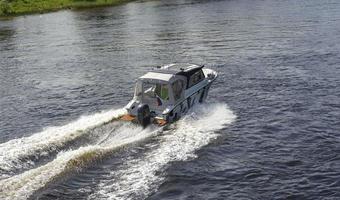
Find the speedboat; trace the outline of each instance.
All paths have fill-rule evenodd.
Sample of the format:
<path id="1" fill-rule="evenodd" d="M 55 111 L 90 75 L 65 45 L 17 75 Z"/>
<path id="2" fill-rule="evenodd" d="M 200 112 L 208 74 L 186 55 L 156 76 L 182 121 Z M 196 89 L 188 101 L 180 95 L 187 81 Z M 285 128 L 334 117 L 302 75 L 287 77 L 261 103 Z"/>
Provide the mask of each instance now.
<path id="1" fill-rule="evenodd" d="M 152 123 L 163 126 L 179 119 L 187 113 L 195 104 L 204 102 L 207 97 L 210 86 L 217 77 L 217 72 L 211 69 L 204 68 L 204 65 L 186 64 L 170 64 L 163 66 L 159 66 L 139 78 L 138 79 L 135 88 L 134 97 L 125 107 L 127 114 L 121 117 L 122 120 L 135 122 L 145 127 Z"/>

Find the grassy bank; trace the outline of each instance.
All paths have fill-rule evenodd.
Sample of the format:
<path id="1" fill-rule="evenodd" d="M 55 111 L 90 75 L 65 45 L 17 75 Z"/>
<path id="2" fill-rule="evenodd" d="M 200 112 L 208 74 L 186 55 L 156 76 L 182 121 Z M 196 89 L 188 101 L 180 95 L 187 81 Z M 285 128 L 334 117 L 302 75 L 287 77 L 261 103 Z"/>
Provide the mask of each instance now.
<path id="1" fill-rule="evenodd" d="M 46 12 L 59 10 L 63 9 L 80 8 L 96 7 L 101 6 L 116 5 L 127 2 L 132 0 L 0 0 L 0 16 L 12 16 L 24 14 L 37 13 L 42 13 Z"/>

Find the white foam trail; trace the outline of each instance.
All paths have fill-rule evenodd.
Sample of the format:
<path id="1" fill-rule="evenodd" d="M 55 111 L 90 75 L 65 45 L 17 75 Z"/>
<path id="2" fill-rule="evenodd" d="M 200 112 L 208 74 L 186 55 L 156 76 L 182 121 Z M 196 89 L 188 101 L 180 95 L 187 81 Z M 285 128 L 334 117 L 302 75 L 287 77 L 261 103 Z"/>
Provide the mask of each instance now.
<path id="1" fill-rule="evenodd" d="M 96 146 L 86 147 L 86 148 L 82 147 L 75 151 L 71 151 L 59 154 L 56 159 L 49 163 L 40 167 L 27 171 L 23 173 L 1 181 L 0 184 L 0 198 L 5 200 L 16 199 L 27 199 L 35 191 L 42 187 L 54 178 L 55 176 L 64 172 L 68 162 L 72 159 L 75 159 L 81 155 L 85 154 L 88 152 L 96 150 Z"/>
<path id="2" fill-rule="evenodd" d="M 80 148 L 76 150 L 59 153 L 56 159 L 44 165 L 34 169 L 29 170 L 21 174 L 0 181 L 0 199 L 12 200 L 15 199 L 26 199 L 32 195 L 36 191 L 40 189 L 50 182 L 62 175 L 78 168 L 81 168 L 90 162 L 100 158 L 100 157 L 110 153 L 118 148 L 143 140 L 158 133 L 154 126 L 144 130 L 140 127 L 132 124 L 125 124 L 118 132 L 103 143 L 99 145 L 94 145 Z"/>
<path id="3" fill-rule="evenodd" d="M 154 150 L 150 152 L 144 157 L 128 161 L 127 165 L 124 169 L 112 172 L 110 177 L 119 177 L 103 180 L 98 186 L 98 191 L 88 197 L 90 199 L 142 199 L 155 190 L 160 185 L 164 178 L 160 174 L 159 172 L 163 172 L 168 163 L 175 161 L 183 161 L 195 157 L 195 151 L 215 139 L 219 135 L 213 132 L 234 121 L 236 117 L 228 108 L 225 104 L 201 105 L 194 113 L 184 118 L 177 123 L 177 128 L 169 134 L 161 136 L 162 138 L 160 146 Z"/>
<path id="4" fill-rule="evenodd" d="M 155 174 L 162 170 L 169 162 L 179 160 L 186 160 L 194 156 L 194 151 L 205 145 L 218 136 L 214 131 L 220 129 L 226 124 L 231 123 L 235 117 L 229 109 L 223 104 L 214 105 L 201 107 L 197 112 L 184 118 L 177 123 L 178 128 L 172 131 L 167 135 L 161 135 L 161 143 L 155 150 L 148 152 L 146 156 L 136 160 L 129 160 L 126 168 L 112 173 L 119 180 L 104 181 L 97 186 L 99 191 L 91 195 L 90 199 L 104 198 L 105 199 L 128 199 L 131 195 L 144 196 L 155 190 L 157 186 L 164 178 Z M 88 165 L 91 162 L 111 154 L 114 151 L 127 145 L 141 141 L 159 134 L 159 129 L 152 127 L 143 130 L 141 127 L 128 123 L 122 125 L 105 140 L 103 140 L 100 144 L 83 147 L 77 149 L 59 153 L 54 160 L 44 165 L 0 181 L 0 199 L 27 199 L 36 191 L 42 188 L 59 177 L 63 175 Z"/>
<path id="5" fill-rule="evenodd" d="M 47 154 L 52 151 L 56 150 L 58 147 L 62 147 L 67 142 L 74 140 L 82 135 L 87 130 L 98 126 L 108 122 L 127 112 L 123 109 L 114 109 L 111 110 L 95 114 L 88 116 L 84 116 L 73 122 L 63 126 L 57 127 L 50 127 L 43 131 L 30 136 L 11 140 L 5 143 L 0 144 L 0 171 L 11 173 L 12 170 L 17 169 L 26 169 L 30 166 L 35 164 L 31 161 L 27 161 L 23 162 L 21 159 L 28 156 L 32 156 L 39 157 Z M 9 177 L 9 174 L 1 174 L 0 179 Z"/>

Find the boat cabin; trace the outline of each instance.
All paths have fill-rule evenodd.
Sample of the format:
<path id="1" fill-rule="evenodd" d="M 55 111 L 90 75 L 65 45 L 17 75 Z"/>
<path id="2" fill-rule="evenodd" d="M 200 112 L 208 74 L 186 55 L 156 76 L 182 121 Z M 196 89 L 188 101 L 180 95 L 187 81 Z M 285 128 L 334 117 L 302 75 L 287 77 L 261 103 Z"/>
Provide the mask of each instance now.
<path id="1" fill-rule="evenodd" d="M 158 67 L 152 71 L 138 78 L 136 85 L 133 99 L 128 103 L 126 107 L 128 114 L 121 118 L 125 120 L 135 121 L 145 127 L 152 122 L 162 125 L 175 121 L 185 114 L 191 107 L 198 103 L 202 103 L 206 98 L 210 86 L 217 76 L 216 72 L 210 69 L 202 69 L 203 66 L 188 64 L 170 64 L 162 67 Z"/>
<path id="2" fill-rule="evenodd" d="M 172 64 L 161 67 L 158 67 L 154 70 L 147 73 L 138 79 L 136 84 L 134 96 L 134 101 L 149 105 L 150 109 L 151 110 L 157 113 L 162 113 L 167 106 L 177 104 L 185 99 L 185 91 L 203 80 L 204 80 L 205 76 L 202 70 L 203 66 L 201 66 L 190 64 Z"/>

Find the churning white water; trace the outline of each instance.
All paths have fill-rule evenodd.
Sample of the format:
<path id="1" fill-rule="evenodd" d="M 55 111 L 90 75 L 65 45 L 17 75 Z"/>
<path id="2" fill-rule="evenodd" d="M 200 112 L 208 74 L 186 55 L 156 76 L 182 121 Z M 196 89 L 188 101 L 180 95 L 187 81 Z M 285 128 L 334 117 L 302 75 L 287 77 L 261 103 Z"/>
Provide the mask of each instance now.
<path id="1" fill-rule="evenodd" d="M 111 172 L 111 177 L 118 177 L 118 179 L 106 179 L 98 185 L 98 192 L 89 196 L 89 199 L 125 199 L 134 198 L 143 199 L 149 194 L 156 190 L 158 185 L 163 181 L 164 177 L 162 173 L 167 165 L 174 161 L 184 161 L 195 157 L 195 151 L 200 148 L 208 144 L 219 135 L 214 132 L 233 122 L 236 116 L 233 113 L 225 104 L 213 104 L 211 105 L 204 105 L 196 107 L 191 113 L 176 123 L 175 128 L 167 133 L 161 135 L 161 144 L 155 149 L 149 152 L 144 156 L 140 158 L 129 160 L 124 168 L 120 170 Z"/>
<path id="2" fill-rule="evenodd" d="M 50 152 L 54 151 L 58 148 L 61 147 L 70 141 L 75 140 L 85 134 L 87 130 L 101 125 L 105 123 L 109 122 L 114 119 L 125 113 L 125 109 L 114 109 L 111 110 L 87 116 L 84 116 L 75 121 L 60 127 L 47 127 L 44 131 L 34 134 L 30 136 L 11 140 L 7 142 L 0 145 L 0 173 L 0 179 L 8 177 L 14 170 L 21 169 L 25 169 L 35 164 L 34 162 L 24 158 L 31 157 L 37 158 L 44 156 Z"/>
<path id="3" fill-rule="evenodd" d="M 235 116 L 228 108 L 225 104 L 214 104 L 198 106 L 182 119 L 175 124 L 171 126 L 170 130 L 165 132 L 160 128 L 153 126 L 143 129 L 139 126 L 133 124 L 121 122 L 120 127 L 113 123 L 106 126 L 106 128 L 100 129 L 102 133 L 96 143 L 65 151 L 59 152 L 53 160 L 40 166 L 35 166 L 25 170 L 21 173 L 3 178 L 0 182 L 0 199 L 26 199 L 36 191 L 42 188 L 60 177 L 67 176 L 69 173 L 85 167 L 94 161 L 105 158 L 118 149 L 156 136 L 160 137 L 160 144 L 144 155 L 137 159 L 127 160 L 126 167 L 116 171 L 111 171 L 110 176 L 119 178 L 111 179 L 106 179 L 99 183 L 97 192 L 90 195 L 89 199 L 105 198 L 106 199 L 126 199 L 132 196 L 143 197 L 153 191 L 162 181 L 164 177 L 159 172 L 163 170 L 167 165 L 173 161 L 183 161 L 195 157 L 195 151 L 219 136 L 214 132 L 220 129 L 234 120 Z M 7 167 L 6 170 L 10 170 L 16 168 L 20 165 L 20 157 L 30 154 L 41 153 L 62 144 L 68 140 L 76 140 L 79 135 L 86 129 L 104 124 L 121 114 L 123 110 L 113 110 L 103 113 L 97 114 L 80 119 L 77 121 L 59 128 L 51 128 L 30 137 L 13 140 L 1 145 L 1 159 L 6 163 L 1 163 L 2 167 Z M 23 147 L 21 152 L 19 147 L 9 148 L 10 144 L 22 144 Z M 5 148 L 10 154 L 4 152 Z"/>

